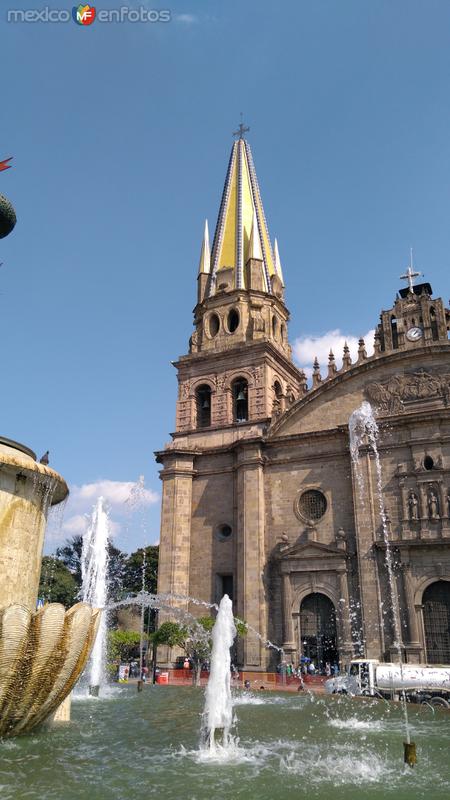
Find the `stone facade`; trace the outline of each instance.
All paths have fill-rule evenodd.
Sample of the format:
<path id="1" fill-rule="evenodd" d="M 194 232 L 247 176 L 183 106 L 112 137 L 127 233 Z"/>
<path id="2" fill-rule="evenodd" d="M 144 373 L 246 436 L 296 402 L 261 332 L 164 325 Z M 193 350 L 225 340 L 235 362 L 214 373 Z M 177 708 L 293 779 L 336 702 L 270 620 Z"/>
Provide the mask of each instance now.
<path id="1" fill-rule="evenodd" d="M 431 638 L 423 612 L 423 598 L 428 586 L 450 582 L 450 314 L 440 299 L 433 299 L 429 283 L 401 290 L 391 310 L 382 312 L 375 336 L 375 353 L 368 358 L 362 339 L 356 364 L 345 347 L 342 367 L 338 370 L 332 353 L 326 377 L 315 364 L 311 388 L 292 361 L 287 337 L 288 315 L 280 282 L 276 294 L 252 287 L 252 273 L 259 274 L 249 259 L 246 288 L 236 289 L 227 270 L 223 270 L 222 287 L 208 295 L 208 275 L 200 275 L 198 304 L 194 312 L 194 330 L 189 353 L 176 362 L 179 382 L 175 432 L 165 449 L 157 453 L 163 484 L 160 554 L 159 590 L 214 603 L 226 591 L 233 594 L 235 613 L 250 625 L 239 654 L 240 667 L 252 670 L 274 669 L 278 655 L 264 644 L 267 639 L 281 646 L 295 663 L 303 653 L 321 662 L 337 659 L 342 663 L 359 654 L 386 660 L 396 655 L 373 451 L 367 444 L 359 450 L 363 486 L 359 486 L 349 447 L 349 415 L 365 401 L 370 401 L 378 417 L 383 492 L 394 562 L 395 590 L 399 598 L 403 652 L 408 661 L 431 659 Z M 205 610 L 186 601 L 176 601 L 197 616 Z"/>

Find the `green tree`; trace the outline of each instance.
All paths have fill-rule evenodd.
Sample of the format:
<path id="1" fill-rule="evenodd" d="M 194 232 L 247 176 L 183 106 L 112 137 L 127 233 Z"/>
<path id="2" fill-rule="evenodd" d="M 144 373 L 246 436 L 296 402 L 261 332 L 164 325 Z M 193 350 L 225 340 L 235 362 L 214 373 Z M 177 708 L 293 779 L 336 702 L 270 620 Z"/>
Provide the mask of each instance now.
<path id="1" fill-rule="evenodd" d="M 142 589 L 143 577 L 142 573 L 144 553 L 145 551 L 145 578 L 144 582 L 145 590 L 150 593 L 156 593 L 157 589 L 158 558 L 159 554 L 159 546 L 152 545 L 145 548 L 141 548 L 132 553 L 124 560 L 123 577 L 123 591 L 127 593 L 139 593 Z"/>
<path id="2" fill-rule="evenodd" d="M 138 631 L 120 630 L 115 629 L 108 632 L 108 660 L 114 662 L 128 662 L 139 657 L 140 651 L 140 634 Z M 144 640 L 146 639 L 145 635 Z"/>
<path id="3" fill-rule="evenodd" d="M 42 560 L 41 572 L 39 588 L 39 597 L 49 602 L 56 602 L 61 603 L 66 607 L 72 606 L 77 600 L 78 587 L 75 578 L 65 564 L 60 560 L 52 556 L 44 556 Z"/>
<path id="4" fill-rule="evenodd" d="M 188 628 L 173 622 L 164 622 L 150 638 L 153 644 L 154 660 L 156 653 L 156 648 L 162 644 L 171 647 L 179 646 L 191 660 L 193 665 L 193 683 L 198 686 L 200 682 L 201 665 L 204 661 L 209 660 L 211 654 L 212 642 L 211 632 L 215 622 L 214 617 L 201 617 L 196 620 L 197 625 Z M 246 623 L 235 619 L 235 623 L 238 636 L 244 636 L 247 631 Z"/>
<path id="5" fill-rule="evenodd" d="M 123 579 L 124 567 L 127 556 L 110 542 L 108 542 L 108 595 L 111 600 L 119 599 L 122 595 L 123 589 Z M 64 563 L 73 576 L 80 591 L 82 582 L 81 560 L 83 540 L 81 535 L 77 534 L 66 540 L 65 544 L 56 550 L 56 557 Z"/>

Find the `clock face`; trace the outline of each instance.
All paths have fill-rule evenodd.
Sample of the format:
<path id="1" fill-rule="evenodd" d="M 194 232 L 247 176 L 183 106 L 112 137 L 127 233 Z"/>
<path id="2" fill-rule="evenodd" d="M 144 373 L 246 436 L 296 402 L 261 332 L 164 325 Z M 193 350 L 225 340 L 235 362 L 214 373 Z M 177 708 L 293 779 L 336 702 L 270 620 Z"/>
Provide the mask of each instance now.
<path id="1" fill-rule="evenodd" d="M 414 342 L 419 340 L 423 335 L 423 331 L 420 327 L 414 326 L 409 329 L 406 333 L 406 337 L 409 341 Z"/>

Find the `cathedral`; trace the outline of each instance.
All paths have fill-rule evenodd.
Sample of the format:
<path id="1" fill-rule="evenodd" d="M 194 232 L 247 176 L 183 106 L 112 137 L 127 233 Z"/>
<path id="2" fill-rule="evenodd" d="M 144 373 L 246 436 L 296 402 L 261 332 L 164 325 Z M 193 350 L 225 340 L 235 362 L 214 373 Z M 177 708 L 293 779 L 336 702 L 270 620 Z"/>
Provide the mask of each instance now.
<path id="1" fill-rule="evenodd" d="M 404 659 L 409 662 L 450 663 L 450 313 L 441 298 L 434 298 L 430 283 L 413 283 L 419 275 L 409 268 L 391 309 L 383 310 L 376 328 L 373 355 L 368 356 L 363 338 L 354 362 L 347 347 L 338 363 L 331 351 L 326 375 L 314 364 L 311 384 L 293 361 L 288 334 L 289 312 L 285 302 L 285 284 L 276 240 L 271 242 L 250 146 L 242 125 L 230 156 L 212 247 L 206 224 L 198 272 L 194 327 L 187 352 L 175 364 L 178 375 L 176 427 L 169 444 L 156 454 L 163 486 L 158 591 L 215 603 L 226 593 L 232 598 L 235 614 L 248 623 L 248 634 L 239 641 L 238 660 L 241 670 L 274 671 L 280 655 L 267 644 L 268 640 L 282 647 L 288 662 L 310 657 L 320 669 L 327 663 L 345 665 L 355 656 L 387 660 L 396 659 L 397 647 L 386 563 L 386 529 L 392 558 L 395 604 L 398 608 Z M 379 427 L 378 447 L 385 514 L 380 511 L 379 482 L 374 449 L 363 439 L 357 454 L 358 471 L 350 453 L 349 417 L 365 400 L 372 405 Z M 175 604 L 199 617 L 205 610 L 180 598 Z M 176 654 L 166 653 L 167 664 Z"/>

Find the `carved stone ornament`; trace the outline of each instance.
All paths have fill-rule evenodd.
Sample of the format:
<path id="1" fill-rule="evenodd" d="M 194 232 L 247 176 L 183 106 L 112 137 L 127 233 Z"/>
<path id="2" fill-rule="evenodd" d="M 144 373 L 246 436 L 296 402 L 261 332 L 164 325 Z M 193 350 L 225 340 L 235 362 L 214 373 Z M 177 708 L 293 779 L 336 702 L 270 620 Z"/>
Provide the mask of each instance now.
<path id="1" fill-rule="evenodd" d="M 450 406 L 450 373 L 440 374 L 432 374 L 421 370 L 417 372 L 400 375 L 396 375 L 381 383 L 377 382 L 368 385 L 365 389 L 365 396 L 378 410 L 390 413 L 402 413 L 408 405 L 425 400 L 442 400 L 446 406 Z"/>

